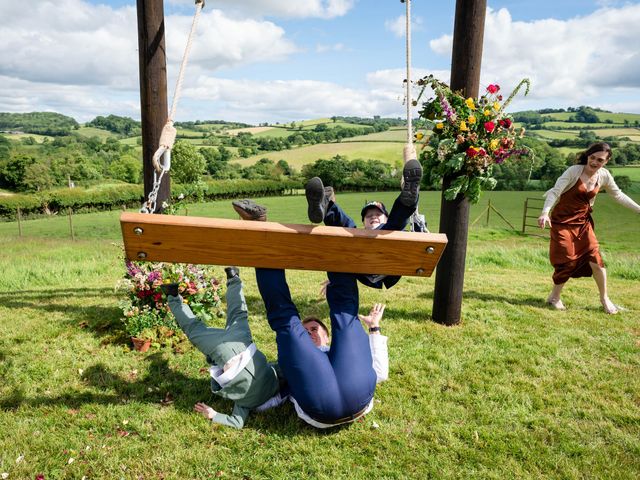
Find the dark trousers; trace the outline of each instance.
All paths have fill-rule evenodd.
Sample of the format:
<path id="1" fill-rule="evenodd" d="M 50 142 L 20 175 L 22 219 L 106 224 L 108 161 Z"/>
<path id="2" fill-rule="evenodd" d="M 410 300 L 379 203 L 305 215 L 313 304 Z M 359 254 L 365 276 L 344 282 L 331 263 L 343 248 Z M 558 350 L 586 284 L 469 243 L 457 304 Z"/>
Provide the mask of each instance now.
<path id="1" fill-rule="evenodd" d="M 288 383 L 291 393 L 299 405 L 309 416 L 318 421 L 328 423 L 354 414 L 366 407 L 373 397 L 376 383 L 376 375 L 372 365 L 372 358 L 368 338 L 357 317 L 359 302 L 357 283 L 354 274 L 328 273 L 330 284 L 327 289 L 327 300 L 330 310 L 332 342 L 329 352 L 323 352 L 316 347 L 302 324 L 296 307 L 292 301 L 284 270 L 256 268 L 256 277 L 259 290 L 265 304 L 269 324 L 276 333 L 279 365 Z"/>
<path id="2" fill-rule="evenodd" d="M 387 222 L 377 227 L 377 230 L 390 230 L 400 231 L 405 229 L 416 209 L 417 205 L 407 206 L 401 203 L 398 196 L 395 201 L 389 214 Z M 353 219 L 334 202 L 330 202 L 324 220 L 325 225 L 330 226 L 340 226 L 350 228 L 357 228 Z M 375 275 L 367 275 L 359 274 L 357 277 L 358 281 L 367 286 L 380 289 L 384 286 L 388 289 L 395 285 L 402 277 L 389 275 L 374 281 Z"/>

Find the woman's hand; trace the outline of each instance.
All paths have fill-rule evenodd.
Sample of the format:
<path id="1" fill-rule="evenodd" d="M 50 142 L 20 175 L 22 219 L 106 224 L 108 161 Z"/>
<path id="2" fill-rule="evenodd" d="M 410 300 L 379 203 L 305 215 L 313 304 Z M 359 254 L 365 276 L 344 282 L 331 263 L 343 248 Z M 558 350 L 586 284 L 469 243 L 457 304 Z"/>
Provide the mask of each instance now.
<path id="1" fill-rule="evenodd" d="M 210 420 L 211 420 L 215 417 L 216 413 L 214 409 L 207 405 L 201 402 L 199 402 L 195 404 L 194 409 L 196 411 L 206 418 Z"/>
<path id="2" fill-rule="evenodd" d="M 541 229 L 544 229 L 547 224 L 550 228 L 551 227 L 551 223 L 550 218 L 548 214 L 542 214 L 538 219 L 538 224 Z"/>

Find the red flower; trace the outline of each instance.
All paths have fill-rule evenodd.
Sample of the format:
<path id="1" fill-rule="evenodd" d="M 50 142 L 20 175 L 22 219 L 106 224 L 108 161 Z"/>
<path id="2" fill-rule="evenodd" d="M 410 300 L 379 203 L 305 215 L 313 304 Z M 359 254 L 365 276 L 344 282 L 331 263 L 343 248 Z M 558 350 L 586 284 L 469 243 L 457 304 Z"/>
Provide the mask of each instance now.
<path id="1" fill-rule="evenodd" d="M 495 84 L 491 84 L 487 87 L 487 91 L 491 94 L 494 94 L 498 92 L 500 89 L 499 85 Z"/>
<path id="2" fill-rule="evenodd" d="M 490 121 L 488 121 L 484 123 L 484 127 L 485 129 L 488 133 L 492 133 L 495 129 L 496 126 L 494 122 Z"/>
<path id="3" fill-rule="evenodd" d="M 506 119 L 501 119 L 499 122 L 500 126 L 504 127 L 505 128 L 510 128 L 510 127 L 512 124 L 511 120 L 508 118 L 504 118 Z"/>

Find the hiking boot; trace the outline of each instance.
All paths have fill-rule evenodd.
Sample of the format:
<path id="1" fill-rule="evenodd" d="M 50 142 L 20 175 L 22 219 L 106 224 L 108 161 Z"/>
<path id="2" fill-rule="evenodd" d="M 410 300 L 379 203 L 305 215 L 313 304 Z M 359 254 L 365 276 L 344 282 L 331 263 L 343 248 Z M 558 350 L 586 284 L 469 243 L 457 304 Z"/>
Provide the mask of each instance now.
<path id="1" fill-rule="evenodd" d="M 239 215 L 243 220 L 260 221 L 266 221 L 267 208 L 257 204 L 253 201 L 249 199 L 243 199 L 231 202 L 234 209 Z"/>
<path id="2" fill-rule="evenodd" d="M 236 266 L 231 266 L 224 269 L 224 270 L 226 274 L 226 278 L 229 279 L 236 277 L 239 277 L 239 270 Z"/>
<path id="3" fill-rule="evenodd" d="M 423 171 L 420 163 L 417 159 L 412 159 L 405 163 L 403 170 L 403 182 L 402 191 L 400 195 L 400 202 L 406 206 L 413 206 L 417 204 L 418 200 L 420 182 L 422 178 Z"/>
<path id="4" fill-rule="evenodd" d="M 329 201 L 325 194 L 325 189 L 321 179 L 318 177 L 314 177 L 308 181 L 305 187 L 305 193 L 308 205 L 308 218 L 313 223 L 322 223 L 324 219 Z"/>
<path id="5" fill-rule="evenodd" d="M 160 286 L 163 293 L 167 296 L 172 296 L 177 297 L 179 294 L 179 283 L 166 283 L 168 284 L 163 284 Z"/>

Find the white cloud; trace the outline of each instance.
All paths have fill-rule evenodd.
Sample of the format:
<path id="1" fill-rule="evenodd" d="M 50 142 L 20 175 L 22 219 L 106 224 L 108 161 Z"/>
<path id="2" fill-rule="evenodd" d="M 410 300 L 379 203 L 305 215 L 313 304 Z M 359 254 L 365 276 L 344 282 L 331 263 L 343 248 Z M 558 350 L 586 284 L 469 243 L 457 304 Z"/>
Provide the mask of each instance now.
<path id="1" fill-rule="evenodd" d="M 622 88 L 633 88 L 637 94 L 640 84 L 640 57 L 637 52 L 637 47 L 640 43 L 640 31 L 636 28 L 640 20 L 640 5 L 635 4 L 616 9 L 601 9 L 589 15 L 563 21 L 547 19 L 530 22 L 513 21 L 507 9 L 488 10 L 485 27 L 481 85 L 498 82 L 508 91 L 524 77 L 529 77 L 532 83 L 531 100 L 561 103 L 566 106 L 585 104 L 596 106 L 604 101 L 605 95 Z M 436 52 L 451 58 L 452 37 L 448 35 L 431 41 L 430 46 Z"/>
<path id="2" fill-rule="evenodd" d="M 406 31 L 406 19 L 405 15 L 401 15 L 401 16 L 391 19 L 386 20 L 384 25 L 386 30 L 392 32 L 395 36 L 400 37 L 405 37 Z M 423 22 L 422 18 L 418 16 L 412 16 L 411 21 L 411 28 L 412 32 L 421 30 Z"/>
<path id="3" fill-rule="evenodd" d="M 318 44 L 316 47 L 316 52 L 318 53 L 337 52 L 344 51 L 346 46 L 342 43 L 335 43 L 337 44 L 330 45 Z"/>
<path id="4" fill-rule="evenodd" d="M 211 7 L 219 8 L 225 11 L 234 11 L 253 18 L 268 16 L 288 18 L 305 18 L 312 17 L 328 19 L 345 15 L 355 5 L 355 0 L 251 0 L 217 0 L 211 3 Z M 169 3 L 191 5 L 194 5 L 193 0 L 174 0 Z M 206 2 L 203 12 L 210 8 Z"/>

